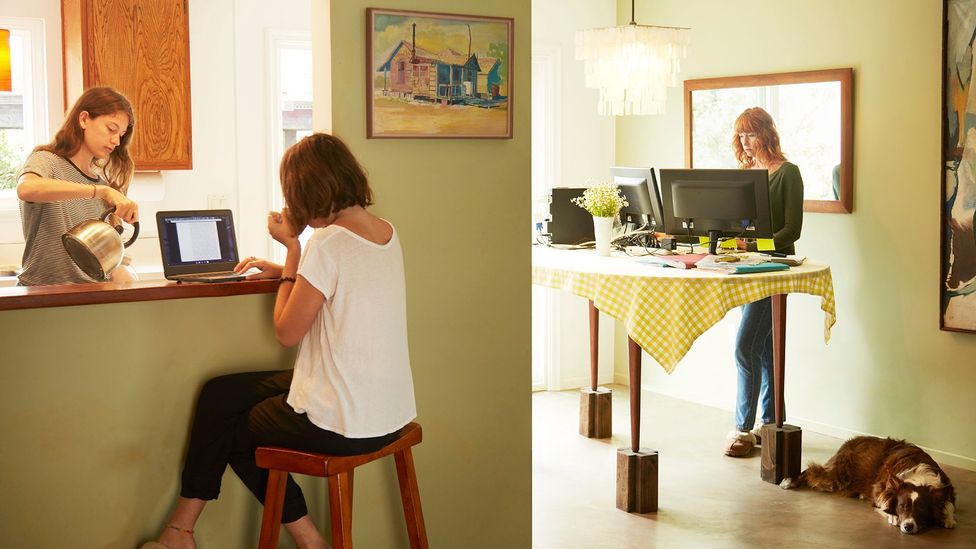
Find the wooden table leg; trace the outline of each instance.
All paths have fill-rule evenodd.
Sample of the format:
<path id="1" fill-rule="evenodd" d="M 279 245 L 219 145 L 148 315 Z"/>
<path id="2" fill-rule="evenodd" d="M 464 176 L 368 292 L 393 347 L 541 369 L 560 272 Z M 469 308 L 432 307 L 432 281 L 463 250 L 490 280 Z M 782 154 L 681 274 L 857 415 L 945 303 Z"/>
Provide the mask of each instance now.
<path id="1" fill-rule="evenodd" d="M 641 394 L 640 390 L 641 384 L 641 350 L 638 344 L 628 336 L 628 350 L 630 397 L 631 449 L 635 453 L 639 451 L 640 443 L 640 414 Z"/>
<path id="2" fill-rule="evenodd" d="M 617 508 L 629 512 L 644 513 L 653 512 L 658 509 L 658 452 L 645 448 L 640 448 L 641 356 L 641 347 L 628 336 L 628 347 L 631 425 L 631 448 L 619 448 L 617 455 L 617 485 L 616 504 Z"/>
<path id="3" fill-rule="evenodd" d="M 785 424 L 785 379 L 786 293 L 772 296 L 773 359 L 773 379 L 775 424 L 764 425 L 762 432 L 761 479 L 767 482 L 778 484 L 785 478 L 796 477 L 800 472 L 802 440 L 802 430 L 797 426 Z"/>
<path id="4" fill-rule="evenodd" d="M 592 300 L 589 300 L 588 305 L 589 330 L 590 342 L 590 372 L 591 390 L 596 391 L 598 384 L 598 355 L 599 343 L 598 339 L 599 333 L 599 312 L 596 308 Z"/>
<path id="5" fill-rule="evenodd" d="M 610 438 L 612 434 L 612 394 L 609 388 L 598 387 L 598 359 L 599 313 L 591 299 L 589 305 L 590 361 L 590 388 L 581 390 L 580 399 L 580 416 L 579 429 L 580 435 L 590 438 Z"/>

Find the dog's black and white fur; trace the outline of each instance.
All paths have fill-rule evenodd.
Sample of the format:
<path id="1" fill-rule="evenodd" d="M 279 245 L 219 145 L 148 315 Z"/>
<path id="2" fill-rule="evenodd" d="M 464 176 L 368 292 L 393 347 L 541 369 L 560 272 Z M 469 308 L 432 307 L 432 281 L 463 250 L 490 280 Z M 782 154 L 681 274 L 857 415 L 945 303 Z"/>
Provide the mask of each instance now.
<path id="1" fill-rule="evenodd" d="M 823 466 L 813 463 L 797 477 L 784 479 L 781 485 L 784 489 L 808 487 L 826 492 L 832 492 L 847 496 L 857 495 L 862 499 L 869 498 L 880 513 L 886 516 L 890 524 L 898 527 L 902 533 L 913 534 L 928 526 L 954 527 L 954 490 L 948 477 L 933 459 L 919 447 L 901 440 L 863 436 L 847 440 Z"/>

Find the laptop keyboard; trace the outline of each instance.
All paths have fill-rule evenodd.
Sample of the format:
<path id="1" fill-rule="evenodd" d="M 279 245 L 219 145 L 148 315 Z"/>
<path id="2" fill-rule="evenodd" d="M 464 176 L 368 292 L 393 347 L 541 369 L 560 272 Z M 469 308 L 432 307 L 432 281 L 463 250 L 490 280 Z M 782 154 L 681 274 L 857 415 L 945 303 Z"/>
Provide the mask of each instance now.
<path id="1" fill-rule="evenodd" d="M 202 278 L 210 278 L 228 276 L 226 277 L 237 276 L 241 275 L 232 271 L 224 271 L 222 272 L 203 273 L 187 274 L 183 274 L 178 276 L 183 279 Z"/>

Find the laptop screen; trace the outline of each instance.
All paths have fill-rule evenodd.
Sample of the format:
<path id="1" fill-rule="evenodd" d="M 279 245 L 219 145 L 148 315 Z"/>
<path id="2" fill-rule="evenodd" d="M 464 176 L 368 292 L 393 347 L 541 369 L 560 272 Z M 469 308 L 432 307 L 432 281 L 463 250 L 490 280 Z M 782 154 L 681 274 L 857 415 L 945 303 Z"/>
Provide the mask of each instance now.
<path id="1" fill-rule="evenodd" d="M 238 262 L 238 256 L 231 210 L 204 210 L 203 211 L 159 212 L 157 220 L 163 263 L 167 270 L 173 269 L 179 272 L 204 272 L 218 268 L 229 269 Z"/>

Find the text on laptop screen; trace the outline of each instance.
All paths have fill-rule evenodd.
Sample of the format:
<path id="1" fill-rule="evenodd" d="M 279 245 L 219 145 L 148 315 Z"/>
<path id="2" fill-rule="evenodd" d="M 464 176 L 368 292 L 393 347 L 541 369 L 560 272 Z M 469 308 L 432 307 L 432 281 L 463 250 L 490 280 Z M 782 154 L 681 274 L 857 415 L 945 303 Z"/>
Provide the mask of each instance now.
<path id="1" fill-rule="evenodd" d="M 164 262 L 172 266 L 178 266 L 215 263 L 236 263 L 238 259 L 235 251 L 233 227 L 228 216 L 220 215 L 201 215 L 199 216 L 173 217 L 164 219 L 160 236 L 162 243 L 161 247 L 166 255 Z"/>

